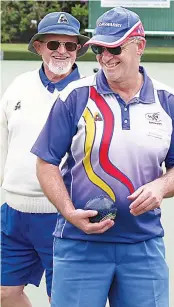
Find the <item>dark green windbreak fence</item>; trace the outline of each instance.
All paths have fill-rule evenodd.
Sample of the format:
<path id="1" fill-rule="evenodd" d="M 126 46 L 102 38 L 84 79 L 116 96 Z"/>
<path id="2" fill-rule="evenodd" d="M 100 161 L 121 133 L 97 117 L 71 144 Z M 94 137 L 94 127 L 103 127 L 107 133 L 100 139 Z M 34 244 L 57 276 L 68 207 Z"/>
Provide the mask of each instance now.
<path id="1" fill-rule="evenodd" d="M 147 34 L 147 40 L 149 45 L 170 46 L 174 47 L 174 0 L 170 1 L 170 8 L 127 8 L 137 13 L 140 17 L 144 25 L 145 31 L 149 32 L 159 32 L 157 33 L 151 33 Z M 88 24 L 88 28 L 91 29 L 95 28 L 97 18 L 103 14 L 103 13 L 111 8 L 101 7 L 101 2 L 97 1 L 89 0 L 89 11 Z M 167 32 L 173 32 L 171 35 Z M 166 32 L 166 34 L 164 33 L 162 32 Z"/>

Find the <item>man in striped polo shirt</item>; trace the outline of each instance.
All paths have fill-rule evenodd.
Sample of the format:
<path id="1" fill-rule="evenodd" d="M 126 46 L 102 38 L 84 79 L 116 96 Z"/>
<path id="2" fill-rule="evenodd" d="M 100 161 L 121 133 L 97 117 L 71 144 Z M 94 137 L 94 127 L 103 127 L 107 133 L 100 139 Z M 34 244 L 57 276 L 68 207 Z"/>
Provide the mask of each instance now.
<path id="1" fill-rule="evenodd" d="M 160 207 L 163 197 L 174 197 L 174 90 L 150 78 L 140 63 L 140 59 L 145 47 L 145 33 L 139 16 L 133 12 L 118 6 L 105 13 L 98 19 L 94 35 L 86 44 L 91 46 L 101 67 L 97 74 L 71 83 L 61 94 L 51 111 L 47 121 L 40 135 L 32 148 L 32 152 L 38 156 L 37 175 L 44 192 L 60 213 L 54 234 L 55 238 L 54 249 L 54 266 L 51 307 L 72 306 L 93 307 L 104 307 L 108 297 L 111 307 L 169 307 L 168 294 L 168 269 L 166 264 L 163 240 L 164 232 L 160 221 L 161 213 Z M 104 201 L 112 203 L 117 210 L 117 215 L 114 222 L 111 218 L 93 224 L 90 220 L 99 213 L 95 210 L 84 210 L 91 200 L 93 204 L 97 201 L 98 209 Z M 60 173 L 58 166 L 64 154 L 68 152 L 68 158 Z M 164 161 L 167 172 L 163 174 L 162 165 Z"/>

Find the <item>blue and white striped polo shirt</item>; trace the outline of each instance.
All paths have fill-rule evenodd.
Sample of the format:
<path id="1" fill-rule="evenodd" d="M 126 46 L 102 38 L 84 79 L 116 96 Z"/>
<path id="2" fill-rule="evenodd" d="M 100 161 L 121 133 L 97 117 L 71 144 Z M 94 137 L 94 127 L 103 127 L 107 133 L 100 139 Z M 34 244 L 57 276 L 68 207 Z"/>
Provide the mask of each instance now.
<path id="1" fill-rule="evenodd" d="M 174 91 L 162 84 L 148 77 L 144 69 L 140 66 L 140 71 L 144 77 L 144 82 L 139 94 L 126 104 L 121 97 L 110 89 L 102 70 L 95 75 L 70 83 L 62 93 L 52 109 L 45 125 L 38 139 L 32 149 L 33 153 L 49 163 L 59 165 L 62 158 L 68 151 L 68 158 L 62 169 L 64 182 L 76 208 L 83 208 L 89 199 L 102 195 L 109 197 L 114 201 L 118 210 L 115 225 L 104 234 L 86 234 L 66 221 L 63 216 L 59 215 L 55 232 L 55 236 L 74 239 L 111 242 L 138 242 L 158 236 L 163 236 L 163 229 L 160 222 L 160 209 L 151 210 L 139 216 L 132 216 L 129 209 L 130 201 L 126 198 L 139 187 L 154 180 L 162 175 L 162 163 L 165 162 L 166 168 L 174 167 Z"/>

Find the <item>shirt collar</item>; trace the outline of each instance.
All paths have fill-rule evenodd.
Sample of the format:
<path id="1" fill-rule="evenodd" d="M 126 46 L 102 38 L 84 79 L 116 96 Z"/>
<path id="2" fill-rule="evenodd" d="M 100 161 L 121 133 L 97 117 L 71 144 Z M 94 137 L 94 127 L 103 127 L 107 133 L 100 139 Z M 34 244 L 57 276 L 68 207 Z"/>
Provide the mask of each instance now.
<path id="1" fill-rule="evenodd" d="M 74 64 L 72 68 L 72 72 L 66 77 L 58 82 L 55 83 L 50 81 L 47 77 L 44 70 L 43 63 L 39 71 L 40 78 L 44 86 L 49 90 L 49 88 L 55 88 L 59 91 L 63 90 L 70 82 L 77 80 L 80 78 L 80 74 L 78 68 L 76 64 Z"/>
<path id="2" fill-rule="evenodd" d="M 139 68 L 140 73 L 142 73 L 144 78 L 144 81 L 142 87 L 140 91 L 139 100 L 139 102 L 144 103 L 155 103 L 154 91 L 153 86 L 151 79 L 147 76 L 145 69 L 141 66 Z M 103 94 L 115 94 L 109 86 L 106 78 L 102 69 L 97 73 L 96 78 L 96 84 L 98 93 Z"/>

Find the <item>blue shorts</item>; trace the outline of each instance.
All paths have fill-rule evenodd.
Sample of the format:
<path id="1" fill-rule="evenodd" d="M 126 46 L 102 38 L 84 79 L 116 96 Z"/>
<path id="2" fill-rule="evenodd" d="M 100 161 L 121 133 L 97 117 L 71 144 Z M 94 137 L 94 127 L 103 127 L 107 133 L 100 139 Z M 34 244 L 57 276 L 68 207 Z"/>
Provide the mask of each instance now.
<path id="1" fill-rule="evenodd" d="M 53 238 L 52 234 L 56 225 L 57 213 L 38 214 L 32 213 L 23 213 L 13 209 L 5 203 L 1 208 L 1 231 L 2 259 L 1 284 L 4 286 L 16 286 L 30 284 L 37 286 L 39 286 L 44 271 L 45 271 L 47 290 L 48 296 L 51 296 L 52 273 L 53 247 Z"/>
<path id="2" fill-rule="evenodd" d="M 51 300 L 51 307 L 59 307 L 68 306 L 75 307 L 79 306 L 86 307 L 105 307 L 107 299 L 109 297 L 110 307 L 169 307 L 168 267 L 167 267 L 164 256 L 164 248 L 163 239 L 159 237 L 144 242 L 132 244 L 116 243 L 105 243 L 55 238 L 54 249 L 53 268 L 54 266 Z"/>

